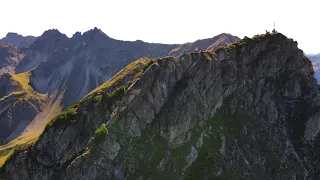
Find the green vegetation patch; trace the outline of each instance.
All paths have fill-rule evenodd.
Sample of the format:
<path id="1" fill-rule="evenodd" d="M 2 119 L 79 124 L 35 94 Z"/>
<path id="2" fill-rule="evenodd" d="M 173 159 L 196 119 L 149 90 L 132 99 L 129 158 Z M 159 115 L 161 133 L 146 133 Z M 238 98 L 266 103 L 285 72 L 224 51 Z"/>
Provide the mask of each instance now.
<path id="1" fill-rule="evenodd" d="M 151 135 L 151 133 L 144 130 L 142 134 L 141 138 L 136 141 L 134 145 L 134 148 L 136 152 L 143 152 L 144 158 L 140 159 L 139 160 L 139 170 L 136 175 L 138 175 L 136 176 L 142 175 L 145 177 L 151 177 L 156 174 L 160 175 L 157 170 L 157 168 L 163 158 L 165 157 L 166 153 L 169 149 L 167 141 L 162 137 L 159 135 L 154 135 L 156 136 Z"/>
<path id="2" fill-rule="evenodd" d="M 33 146 L 38 142 L 39 138 L 36 138 L 26 143 L 17 145 L 12 148 L 8 149 L 4 151 L 0 152 L 0 172 L 3 172 L 5 169 L 6 164 L 10 163 L 10 161 L 12 161 L 22 152 L 28 149 Z"/>
<path id="3" fill-rule="evenodd" d="M 100 128 L 99 128 L 95 131 L 94 138 L 92 144 L 91 152 L 93 153 L 97 152 L 97 148 L 99 145 L 103 140 L 108 133 L 108 131 L 107 124 L 102 124 Z"/>
<path id="4" fill-rule="evenodd" d="M 264 34 L 258 34 L 256 35 L 250 39 L 257 41 L 258 41 L 266 37 L 266 35 Z"/>
<path id="5" fill-rule="evenodd" d="M 201 147 L 198 152 L 198 156 L 195 162 L 191 166 L 188 170 L 186 177 L 188 179 L 203 179 L 207 178 L 209 174 L 212 174 L 212 169 L 215 165 L 219 163 L 223 157 L 219 151 L 222 145 L 221 136 L 231 136 L 229 131 L 228 122 L 231 118 L 224 114 L 222 110 L 218 110 L 213 117 L 208 119 L 207 122 L 203 125 L 202 130 L 204 133 L 203 139 L 203 143 Z"/>
<path id="6" fill-rule="evenodd" d="M 226 50 L 226 47 L 224 46 L 219 46 L 219 48 L 218 46 L 214 52 L 217 54 L 223 50 Z"/>
<path id="7" fill-rule="evenodd" d="M 146 69 L 150 67 L 154 62 L 153 60 L 151 60 L 147 61 L 147 63 L 143 66 L 142 70 L 143 72 L 147 70 Z"/>
<path id="8" fill-rule="evenodd" d="M 230 45 L 227 46 L 236 47 L 240 47 L 246 44 L 247 44 L 247 42 L 243 40 L 239 40 L 239 41 L 234 42 Z"/>
<path id="9" fill-rule="evenodd" d="M 61 113 L 51 120 L 49 124 L 46 126 L 45 131 L 50 127 L 58 126 L 63 125 L 61 124 L 68 125 L 75 124 L 76 122 L 77 108 L 76 108 L 72 106 L 72 107 L 67 108 L 64 112 Z"/>
<path id="10" fill-rule="evenodd" d="M 207 51 L 204 51 L 200 53 L 203 55 L 203 56 L 205 60 L 209 60 L 210 61 L 214 59 L 214 55 L 213 57 L 214 53 L 213 55 L 212 53 Z"/>
<path id="11" fill-rule="evenodd" d="M 126 76 L 133 75 L 133 76 L 142 71 L 144 72 L 149 66 L 153 64 L 154 61 L 152 59 L 144 57 L 131 63 L 120 71 L 110 79 L 106 82 L 89 93 L 82 99 L 84 99 L 96 93 L 97 93 L 101 92 L 110 87 L 115 86 L 121 82 Z M 140 75 L 137 76 L 137 77 L 138 78 Z"/>
<path id="12" fill-rule="evenodd" d="M 180 51 L 182 46 L 184 45 L 180 45 L 176 47 L 169 52 L 169 54 Z"/>

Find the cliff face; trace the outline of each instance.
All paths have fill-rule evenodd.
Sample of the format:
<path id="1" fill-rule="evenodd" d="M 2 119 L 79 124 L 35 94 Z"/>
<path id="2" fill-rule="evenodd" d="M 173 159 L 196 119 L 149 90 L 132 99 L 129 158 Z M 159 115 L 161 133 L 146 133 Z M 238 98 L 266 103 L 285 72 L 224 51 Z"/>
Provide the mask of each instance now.
<path id="1" fill-rule="evenodd" d="M 259 36 L 250 39 L 246 38 L 227 47 L 217 49 L 215 54 L 207 51 L 187 54 L 174 58 L 170 57 L 158 59 L 154 62 L 144 59 L 132 63 L 107 82 L 92 92 L 83 99 L 52 120 L 36 143 L 26 149 L 15 152 L 2 168 L 1 179 L 151 179 L 320 179 L 320 170 L 318 153 L 319 149 L 320 99 L 318 88 L 311 63 L 297 47 L 297 43 L 279 33 Z"/>

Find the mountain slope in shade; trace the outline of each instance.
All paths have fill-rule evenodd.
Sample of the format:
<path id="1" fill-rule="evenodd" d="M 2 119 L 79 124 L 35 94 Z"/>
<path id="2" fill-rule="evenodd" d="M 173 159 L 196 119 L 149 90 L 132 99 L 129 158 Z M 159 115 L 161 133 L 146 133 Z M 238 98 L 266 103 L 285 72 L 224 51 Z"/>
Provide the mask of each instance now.
<path id="1" fill-rule="evenodd" d="M 45 32 L 32 44 L 27 48 L 20 48 L 19 51 L 23 56 L 13 68 L 17 74 L 24 74 L 26 71 L 30 76 L 28 85 L 39 94 L 46 94 L 47 100 L 42 102 L 40 111 L 37 109 L 36 117 L 25 115 L 27 122 L 33 122 L 30 124 L 25 124 L 24 131 L 33 131 L 38 132 L 43 128 L 46 121 L 67 107 L 80 99 L 92 90 L 100 85 L 111 77 L 124 67 L 134 60 L 145 56 L 154 58 L 168 55 L 174 49 L 181 45 L 170 45 L 150 43 L 146 43 L 142 41 L 134 41 L 134 42 L 114 40 L 97 28 L 91 30 L 82 34 L 77 32 L 71 39 L 54 28 Z M 222 34 L 210 39 L 200 40 L 194 43 L 198 47 L 204 47 L 223 43 L 223 39 L 232 35 Z M 18 135 L 10 129 L 5 134 L 10 136 L 10 140 L 11 138 Z M 15 140 L 0 149 L 5 149 L 15 145 Z M 194 51 L 195 46 L 190 46 L 187 51 Z M 25 135 L 24 138 L 33 138 L 37 135 L 33 135 L 29 136 Z M 21 111 L 22 116 L 30 112 Z M 224 44 L 231 42 L 229 38 Z M 16 101 L 10 101 L 5 104 L 13 103 Z M 12 87 L 9 86 L 4 88 L 10 89 Z M 14 122 L 18 124 L 18 119 Z"/>
<path id="2" fill-rule="evenodd" d="M 28 147 L 10 153 L 10 157 L 1 169 L 1 179 L 42 179 L 201 179 L 320 179 L 319 139 L 320 107 L 319 90 L 311 63 L 297 46 L 296 42 L 279 33 L 256 36 L 251 39 L 247 38 L 215 51 L 215 53 L 208 51 L 190 53 L 177 57 L 167 57 L 154 60 L 144 59 L 132 63 L 94 91 L 52 120 L 38 140 Z"/>
<path id="3" fill-rule="evenodd" d="M 307 56 L 312 62 L 315 73 L 315 75 L 318 81 L 319 84 L 320 82 L 320 54 L 316 54 L 318 55 L 307 55 Z"/>
<path id="4" fill-rule="evenodd" d="M 25 37 L 16 33 L 15 33 L 9 32 L 11 33 L 7 33 L 6 37 L 0 39 L 0 44 L 9 44 L 9 43 L 13 45 L 18 48 L 28 47 L 30 45 L 37 39 L 37 37 L 31 36 L 27 36 Z"/>

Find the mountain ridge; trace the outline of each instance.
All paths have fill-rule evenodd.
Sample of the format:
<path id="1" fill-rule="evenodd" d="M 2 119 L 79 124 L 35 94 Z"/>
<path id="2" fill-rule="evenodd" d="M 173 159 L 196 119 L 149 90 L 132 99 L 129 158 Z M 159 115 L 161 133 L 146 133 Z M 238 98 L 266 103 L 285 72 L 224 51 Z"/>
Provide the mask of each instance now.
<path id="1" fill-rule="evenodd" d="M 9 43 L 13 45 L 18 48 L 28 47 L 30 45 L 37 39 L 37 37 L 31 36 L 23 36 L 17 33 L 9 32 L 6 36 L 1 39 L 0 40 L 0 44 L 7 44 Z"/>
<path id="2" fill-rule="evenodd" d="M 218 48 L 215 52 L 205 51 L 189 53 L 176 57 L 166 57 L 152 61 L 145 59 L 132 63 L 120 72 L 112 79 L 55 118 L 48 126 L 35 144 L 14 153 L 2 168 L 1 177 L 5 179 L 81 179 L 119 179 L 134 178 L 145 179 L 154 178 L 183 179 L 194 178 L 211 179 L 215 178 L 236 179 L 319 179 L 318 135 L 320 130 L 313 128 L 320 121 L 319 114 L 320 101 L 318 88 L 311 63 L 297 46 L 296 42 L 279 33 L 275 33 L 246 38 L 225 47 Z M 31 169 L 36 166 L 37 170 Z"/>
<path id="3" fill-rule="evenodd" d="M 39 37 L 35 41 L 35 42 L 26 48 L 17 49 L 22 58 L 13 65 L 11 71 L 17 74 L 28 73 L 29 75 L 28 85 L 36 92 L 40 94 L 45 94 L 47 99 L 41 106 L 46 113 L 40 112 L 32 119 L 28 119 L 32 125 L 25 124 L 27 130 L 31 131 L 35 125 L 36 129 L 35 132 L 39 132 L 39 127 L 35 122 L 39 122 L 38 117 L 46 117 L 42 124 L 46 122 L 52 116 L 71 105 L 79 100 L 91 91 L 102 84 L 131 62 L 142 57 L 158 57 L 167 56 L 171 50 L 181 45 L 169 45 L 153 43 L 146 43 L 142 41 L 122 41 L 116 40 L 110 37 L 97 28 L 94 28 L 82 34 L 77 32 L 70 38 L 56 29 L 47 30 Z M 221 34 L 206 41 L 202 46 L 211 45 L 222 36 L 231 36 L 227 34 Z M 186 51 L 194 51 L 196 46 L 186 46 Z M 6 101 L 5 105 L 10 105 L 13 101 Z M 11 148 L 12 142 L 4 146 Z M 2 88 L 10 89 L 9 85 L 6 85 Z M 30 137 L 24 136 L 26 138 L 34 138 L 35 134 Z M 7 130 L 13 133 L 10 137 L 14 134 L 11 128 Z M 184 49 L 179 53 L 176 52 L 177 55 L 184 52 Z M 201 46 L 201 40 L 196 43 Z M 223 43 L 226 44 L 232 42 L 230 41 Z M 51 116 L 42 115 L 47 113 Z M 14 124 L 19 125 L 16 121 Z M 237 38 L 232 36 L 233 39 Z"/>

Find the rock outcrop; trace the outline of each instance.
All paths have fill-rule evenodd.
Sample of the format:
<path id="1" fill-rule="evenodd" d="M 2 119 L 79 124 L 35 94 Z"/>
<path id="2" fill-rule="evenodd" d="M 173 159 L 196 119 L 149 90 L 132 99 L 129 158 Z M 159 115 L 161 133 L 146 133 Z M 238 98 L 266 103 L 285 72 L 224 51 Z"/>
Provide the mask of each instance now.
<path id="1" fill-rule="evenodd" d="M 311 63 L 297 47 L 297 43 L 281 34 L 277 33 L 257 36 L 251 39 L 246 38 L 214 52 L 204 51 L 185 54 L 178 57 L 166 57 L 154 61 L 143 59 L 132 63 L 104 84 L 93 91 L 83 99 L 52 120 L 38 140 L 29 147 L 15 151 L 2 168 L 0 179 L 31 179 L 35 180 L 53 179 L 171 179 L 320 179 L 319 155 L 320 105 L 319 90 Z"/>

